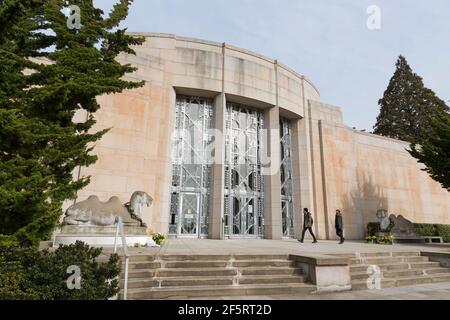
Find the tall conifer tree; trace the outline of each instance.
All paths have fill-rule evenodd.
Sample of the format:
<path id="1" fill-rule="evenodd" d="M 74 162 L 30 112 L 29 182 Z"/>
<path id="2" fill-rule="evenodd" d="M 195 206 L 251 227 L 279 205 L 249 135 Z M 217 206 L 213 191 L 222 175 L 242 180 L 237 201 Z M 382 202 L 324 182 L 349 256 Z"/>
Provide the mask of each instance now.
<path id="1" fill-rule="evenodd" d="M 429 121 L 429 117 L 434 118 L 440 113 L 447 113 L 449 109 L 445 102 L 438 98 L 433 91 L 425 87 L 421 77 L 414 73 L 404 57 L 400 56 L 397 61 L 396 66 L 396 70 L 384 94 L 383 98 L 379 100 L 380 112 L 374 127 L 374 133 L 393 138 L 411 142 L 417 142 L 425 138 L 433 130 Z"/>
<path id="2" fill-rule="evenodd" d="M 123 76 L 135 70 L 132 66 L 119 64 L 115 59 L 122 52 L 133 54 L 131 46 L 141 44 L 143 39 L 129 36 L 118 26 L 127 16 L 132 0 L 120 0 L 107 17 L 103 17 L 103 11 L 94 7 L 92 0 L 0 0 L 0 21 L 5 30 L 0 35 L 0 210 L 0 242 L 16 245 L 23 243 L 37 244 L 38 241 L 48 237 L 57 224 L 63 200 L 74 198 L 76 191 L 89 184 L 89 177 L 74 181 L 72 174 L 76 167 L 92 165 L 97 159 L 91 154 L 93 142 L 101 138 L 106 131 L 91 132 L 96 119 L 91 115 L 100 108 L 95 97 L 104 94 L 116 93 L 142 86 L 142 82 L 124 81 Z M 69 29 L 64 11 L 70 4 L 80 7 L 81 29 Z M 79 109 L 91 114 L 85 123 L 75 123 L 71 120 Z M 45 64 L 34 58 L 44 57 L 49 61 Z"/>
<path id="3" fill-rule="evenodd" d="M 450 191 L 450 114 L 440 114 L 435 118 L 430 118 L 432 130 L 421 142 L 420 145 L 411 144 L 411 150 L 408 150 L 413 157 L 417 158 L 419 162 L 423 163 L 426 167 L 424 170 L 428 172 L 432 178 L 440 183 L 446 189 Z"/>

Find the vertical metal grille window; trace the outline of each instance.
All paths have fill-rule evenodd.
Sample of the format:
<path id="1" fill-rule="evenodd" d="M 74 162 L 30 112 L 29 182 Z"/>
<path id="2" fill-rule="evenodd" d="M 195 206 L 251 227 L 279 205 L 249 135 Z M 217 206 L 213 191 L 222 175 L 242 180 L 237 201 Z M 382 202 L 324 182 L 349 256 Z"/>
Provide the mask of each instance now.
<path id="1" fill-rule="evenodd" d="M 225 220 L 224 233 L 226 237 L 248 237 L 261 238 L 264 234 L 263 225 L 264 227 L 263 212 L 264 180 L 261 174 L 261 134 L 263 123 L 263 116 L 261 112 L 235 103 L 227 103 L 226 112 L 225 155 L 225 201 L 224 216 Z"/>
<path id="2" fill-rule="evenodd" d="M 292 196 L 293 192 L 292 173 L 291 142 L 291 129 L 289 120 L 281 118 L 280 121 L 280 143 L 281 165 L 280 169 L 281 187 L 282 220 L 283 237 L 295 237 L 294 229 L 293 208 L 293 203 Z"/>
<path id="3" fill-rule="evenodd" d="M 178 96 L 176 102 L 176 127 L 174 138 L 172 165 L 173 165 L 171 208 L 169 226 L 169 234 L 174 235 L 192 237 L 208 237 L 208 213 L 210 186 L 212 158 L 207 151 L 213 140 L 208 131 L 212 126 L 213 100 L 195 97 L 182 97 Z"/>

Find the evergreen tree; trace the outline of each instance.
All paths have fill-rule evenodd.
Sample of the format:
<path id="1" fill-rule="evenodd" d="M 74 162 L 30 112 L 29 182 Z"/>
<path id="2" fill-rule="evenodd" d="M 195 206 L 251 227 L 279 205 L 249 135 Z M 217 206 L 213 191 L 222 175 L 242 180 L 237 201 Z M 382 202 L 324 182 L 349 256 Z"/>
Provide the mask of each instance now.
<path id="1" fill-rule="evenodd" d="M 444 113 L 449 111 L 448 107 L 442 100 L 437 97 L 433 91 L 425 87 L 421 77 L 414 73 L 404 57 L 400 56 L 397 61 L 396 66 L 396 70 L 384 94 L 383 98 L 379 100 L 380 112 L 374 127 L 374 133 L 385 136 L 410 142 L 416 142 L 426 138 L 433 130 L 429 121 L 429 117 L 434 118 L 440 113 Z"/>
<path id="2" fill-rule="evenodd" d="M 127 89 L 141 87 L 143 83 L 123 80 L 123 76 L 135 70 L 132 66 L 119 64 L 115 58 L 122 52 L 134 54 L 130 46 L 142 44 L 143 39 L 129 36 L 117 26 L 126 18 L 131 1 L 120 0 L 107 17 L 103 17 L 103 11 L 94 7 L 92 0 L 0 0 L 0 21 L 5 28 L 0 37 L 0 236 L 0 242 L 11 244 L 30 242 L 34 244 L 51 234 L 61 214 L 61 207 L 64 200 L 74 198 L 77 191 L 89 184 L 89 177 L 74 181 L 72 173 L 76 167 L 93 165 L 97 158 L 91 154 L 93 144 L 107 131 L 91 132 L 96 119 L 91 115 L 100 108 L 95 97 L 104 94 L 117 93 Z M 80 30 L 67 28 L 67 18 L 63 12 L 70 5 L 77 5 L 80 9 L 82 26 Z M 85 123 L 74 123 L 72 119 L 78 110 L 85 110 L 90 115 Z M 49 63 L 38 62 L 35 57 L 45 57 Z"/>
<path id="3" fill-rule="evenodd" d="M 413 157 L 417 158 L 419 162 L 423 163 L 427 167 L 424 170 L 428 172 L 433 179 L 441 183 L 443 187 L 450 191 L 450 115 L 442 113 L 435 118 L 430 118 L 430 121 L 432 130 L 421 142 L 420 146 L 415 144 L 411 145 L 411 150 L 408 150 Z"/>

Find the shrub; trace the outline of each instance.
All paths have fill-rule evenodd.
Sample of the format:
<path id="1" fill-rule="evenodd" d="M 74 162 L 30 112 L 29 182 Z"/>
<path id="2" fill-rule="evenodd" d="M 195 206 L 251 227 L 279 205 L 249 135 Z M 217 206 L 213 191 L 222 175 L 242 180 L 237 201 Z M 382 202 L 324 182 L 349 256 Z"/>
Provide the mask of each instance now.
<path id="1" fill-rule="evenodd" d="M 431 224 L 422 224 L 414 223 L 415 230 L 419 236 L 437 236 L 437 231 L 435 225 Z"/>
<path id="2" fill-rule="evenodd" d="M 119 290 L 117 278 L 120 272 L 119 256 L 115 254 L 111 255 L 105 262 L 98 262 L 102 249 L 90 247 L 82 242 L 78 241 L 74 244 L 67 246 L 61 246 L 52 253 L 48 250 L 38 251 L 34 249 L 5 248 L 0 250 L 0 299 L 30 299 L 53 300 L 84 300 L 107 299 L 117 294 Z M 68 289 L 68 278 L 74 273 L 68 273 L 68 266 L 76 266 L 80 268 L 81 274 L 80 289 Z"/>
<path id="3" fill-rule="evenodd" d="M 367 235 L 370 236 L 375 236 L 376 233 L 380 231 L 380 223 L 378 222 L 371 222 L 367 224 Z"/>
<path id="4" fill-rule="evenodd" d="M 371 236 L 369 235 L 365 237 L 365 241 L 368 243 L 372 243 L 376 241 L 377 237 L 376 239 L 376 236 Z"/>
<path id="5" fill-rule="evenodd" d="M 149 231 L 149 236 L 154 240 L 156 244 L 161 245 L 164 241 L 166 238 L 163 234 L 152 232 L 154 231 Z"/>
<path id="6" fill-rule="evenodd" d="M 438 224 L 433 224 L 415 223 L 414 226 L 417 233 L 421 236 L 438 236 L 442 237 L 444 242 L 450 242 L 450 225 Z"/>
<path id="7" fill-rule="evenodd" d="M 394 240 L 393 236 L 389 235 L 385 236 L 381 236 L 377 237 L 376 242 L 379 244 L 393 244 L 393 240 Z"/>
<path id="8" fill-rule="evenodd" d="M 437 232 L 438 236 L 440 236 L 442 237 L 444 242 L 449 243 L 450 241 L 450 225 L 446 225 L 438 224 L 436 225 L 435 225 Z"/>

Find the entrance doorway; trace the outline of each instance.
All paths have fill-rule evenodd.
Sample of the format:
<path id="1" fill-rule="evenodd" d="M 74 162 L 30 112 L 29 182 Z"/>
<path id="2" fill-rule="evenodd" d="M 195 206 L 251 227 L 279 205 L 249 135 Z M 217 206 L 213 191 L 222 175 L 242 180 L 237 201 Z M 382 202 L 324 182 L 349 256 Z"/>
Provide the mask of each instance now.
<path id="1" fill-rule="evenodd" d="M 263 122 L 263 117 L 261 112 L 238 104 L 231 103 L 227 103 L 226 113 L 225 154 L 225 203 L 224 214 L 225 222 L 224 231 L 225 237 L 232 238 L 262 238 L 264 234 L 263 203 L 264 191 L 264 179 L 261 173 L 261 134 Z"/>

